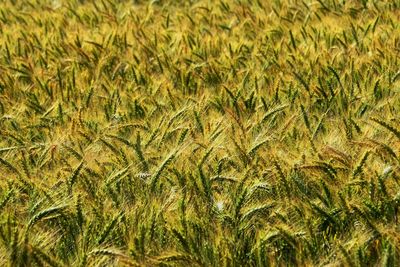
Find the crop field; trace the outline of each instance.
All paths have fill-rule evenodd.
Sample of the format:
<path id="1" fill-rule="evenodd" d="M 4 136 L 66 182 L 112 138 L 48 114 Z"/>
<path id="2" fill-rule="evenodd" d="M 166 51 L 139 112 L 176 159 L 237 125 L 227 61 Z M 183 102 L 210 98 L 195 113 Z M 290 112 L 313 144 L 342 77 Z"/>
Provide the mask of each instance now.
<path id="1" fill-rule="evenodd" d="M 400 0 L 354 0 L 155 0 L 1 0 L 0 5 L 0 266 L 355 266 L 400 266 L 400 71 Z"/>

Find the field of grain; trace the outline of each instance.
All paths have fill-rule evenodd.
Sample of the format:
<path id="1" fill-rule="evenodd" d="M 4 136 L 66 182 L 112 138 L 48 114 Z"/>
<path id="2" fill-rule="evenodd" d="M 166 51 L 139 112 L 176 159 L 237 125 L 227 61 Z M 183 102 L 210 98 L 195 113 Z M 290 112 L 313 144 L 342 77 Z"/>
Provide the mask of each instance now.
<path id="1" fill-rule="evenodd" d="M 161 0 L 155 1 L 133 0 L 2 0 L 0 6 L 0 266 L 381 266 L 400 266 L 400 0 L 354 0 Z"/>

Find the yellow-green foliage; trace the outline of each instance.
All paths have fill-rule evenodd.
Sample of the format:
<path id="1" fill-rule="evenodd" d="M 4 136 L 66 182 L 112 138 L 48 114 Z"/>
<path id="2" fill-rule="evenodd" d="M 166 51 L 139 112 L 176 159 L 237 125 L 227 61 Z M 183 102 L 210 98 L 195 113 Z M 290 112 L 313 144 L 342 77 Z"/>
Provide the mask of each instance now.
<path id="1" fill-rule="evenodd" d="M 0 266 L 238 266 L 299 265 L 398 266 L 400 262 L 400 232 L 398 219 L 400 200 L 399 168 L 400 138 L 400 1 L 356 0 L 194 0 L 124 1 L 100 0 L 2 0 L 0 8 Z"/>

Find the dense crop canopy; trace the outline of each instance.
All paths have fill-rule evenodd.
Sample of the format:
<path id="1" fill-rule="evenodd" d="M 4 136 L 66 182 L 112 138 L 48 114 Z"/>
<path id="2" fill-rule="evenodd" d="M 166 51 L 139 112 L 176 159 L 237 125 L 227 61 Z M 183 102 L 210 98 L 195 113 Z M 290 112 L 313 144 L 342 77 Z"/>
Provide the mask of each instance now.
<path id="1" fill-rule="evenodd" d="M 0 9 L 0 266 L 290 266 L 295 265 L 400 266 L 400 231 L 398 219 L 400 200 L 400 1 L 354 0 L 191 0 L 128 1 L 94 0 L 1 0 Z"/>

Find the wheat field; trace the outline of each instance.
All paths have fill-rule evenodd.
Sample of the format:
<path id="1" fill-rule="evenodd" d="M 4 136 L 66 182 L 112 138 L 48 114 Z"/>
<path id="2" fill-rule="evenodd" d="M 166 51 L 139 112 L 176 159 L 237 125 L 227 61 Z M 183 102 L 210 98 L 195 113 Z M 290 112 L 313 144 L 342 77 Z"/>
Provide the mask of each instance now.
<path id="1" fill-rule="evenodd" d="M 400 0 L 354 0 L 161 0 L 155 1 L 133 0 L 2 0 L 0 8 L 0 266 L 400 266 L 400 225 L 398 221 L 400 198 Z"/>

